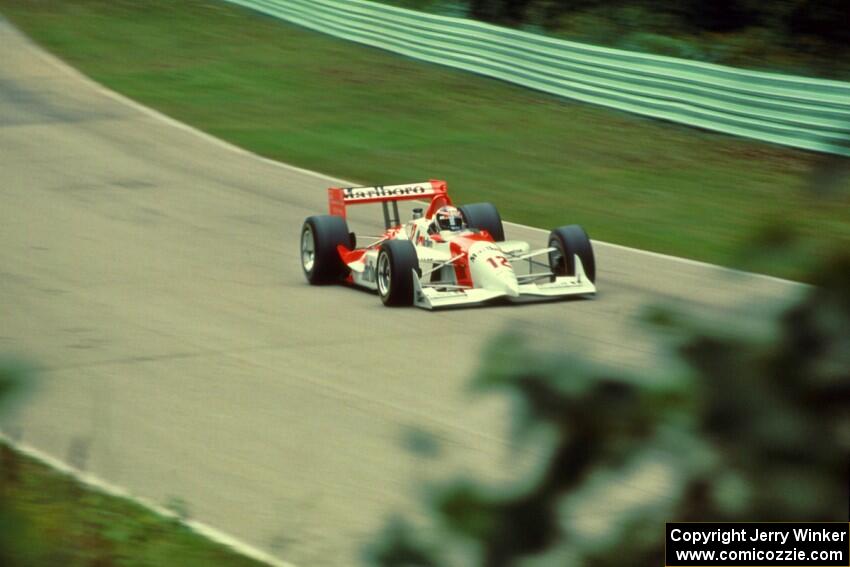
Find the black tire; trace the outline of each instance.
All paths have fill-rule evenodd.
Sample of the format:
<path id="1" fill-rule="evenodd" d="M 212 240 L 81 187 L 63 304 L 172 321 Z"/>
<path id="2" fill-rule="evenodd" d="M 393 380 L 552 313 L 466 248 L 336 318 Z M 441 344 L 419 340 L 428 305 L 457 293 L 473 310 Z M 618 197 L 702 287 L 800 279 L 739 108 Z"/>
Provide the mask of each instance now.
<path id="1" fill-rule="evenodd" d="M 505 241 L 505 236 L 501 218 L 496 207 L 491 203 L 476 203 L 458 207 L 469 227 L 488 231 L 495 241 Z"/>
<path id="2" fill-rule="evenodd" d="M 595 257 L 589 237 L 582 227 L 578 225 L 570 225 L 554 229 L 550 234 L 548 247 L 558 248 L 558 252 L 550 252 L 549 261 L 552 272 L 557 276 L 575 276 L 575 254 L 579 257 L 587 277 L 595 283 L 596 272 Z"/>
<path id="3" fill-rule="evenodd" d="M 413 302 L 414 296 L 413 269 L 421 276 L 416 249 L 410 241 L 402 240 L 388 240 L 381 245 L 377 261 L 376 274 L 379 295 L 384 305 L 389 306 L 410 306 Z"/>
<path id="4" fill-rule="evenodd" d="M 352 240 L 346 222 L 342 217 L 331 215 L 315 215 L 307 218 L 302 227 L 300 241 L 302 269 L 309 283 L 315 285 L 334 283 L 343 279 L 349 270 L 341 259 L 337 249 L 338 244 L 348 247 Z M 306 248 L 310 241 L 312 245 L 312 251 Z"/>

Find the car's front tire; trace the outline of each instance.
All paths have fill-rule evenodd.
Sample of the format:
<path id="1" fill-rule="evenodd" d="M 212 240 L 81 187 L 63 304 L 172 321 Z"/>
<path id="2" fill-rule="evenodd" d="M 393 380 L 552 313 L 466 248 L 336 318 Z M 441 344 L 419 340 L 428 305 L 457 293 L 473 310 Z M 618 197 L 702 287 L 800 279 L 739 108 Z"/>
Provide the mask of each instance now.
<path id="1" fill-rule="evenodd" d="M 346 222 L 342 217 L 331 215 L 316 215 L 307 218 L 302 226 L 300 244 L 302 269 L 309 283 L 314 285 L 318 285 L 338 282 L 344 278 L 348 270 L 341 258 L 337 249 L 339 245 L 348 247 L 352 240 Z"/>
<path id="2" fill-rule="evenodd" d="M 408 306 L 413 303 L 414 291 L 413 270 L 421 275 L 416 250 L 411 242 L 404 240 L 388 240 L 381 245 L 377 261 L 376 273 L 378 292 L 384 305 L 389 306 Z"/>
<path id="3" fill-rule="evenodd" d="M 596 271 L 595 257 L 589 237 L 582 227 L 578 225 L 569 225 L 553 230 L 550 234 L 548 246 L 557 250 L 549 253 L 549 261 L 551 270 L 555 276 L 572 276 L 576 275 L 575 256 L 579 257 L 586 276 L 595 284 Z"/>

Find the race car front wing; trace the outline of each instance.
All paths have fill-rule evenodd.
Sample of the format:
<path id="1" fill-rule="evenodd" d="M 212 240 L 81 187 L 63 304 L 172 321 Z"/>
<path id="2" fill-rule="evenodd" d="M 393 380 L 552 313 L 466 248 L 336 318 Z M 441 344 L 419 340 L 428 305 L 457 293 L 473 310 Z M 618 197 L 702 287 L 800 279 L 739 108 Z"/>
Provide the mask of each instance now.
<path id="1" fill-rule="evenodd" d="M 477 305 L 497 301 L 507 301 L 515 303 L 550 301 L 571 296 L 589 295 L 597 293 L 595 285 L 586 275 L 580 259 L 575 255 L 576 274 L 572 276 L 559 276 L 545 283 L 530 282 L 518 284 L 519 294 L 514 296 L 501 289 L 473 288 L 466 288 L 459 286 L 422 284 L 418 275 L 413 272 L 414 292 L 414 305 L 430 310 Z"/>

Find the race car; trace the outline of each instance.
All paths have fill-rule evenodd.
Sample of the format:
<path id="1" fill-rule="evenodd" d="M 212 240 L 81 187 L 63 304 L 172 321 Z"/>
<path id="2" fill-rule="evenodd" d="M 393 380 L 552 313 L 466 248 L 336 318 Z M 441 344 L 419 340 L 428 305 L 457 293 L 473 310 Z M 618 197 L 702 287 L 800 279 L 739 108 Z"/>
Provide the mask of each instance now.
<path id="1" fill-rule="evenodd" d="M 595 294 L 595 259 L 591 243 L 585 231 L 578 225 L 563 226 L 550 232 L 547 247 L 532 250 L 526 241 L 506 240 L 500 215 L 492 203 L 479 203 L 455 207 L 450 199 L 445 181 L 432 180 L 425 182 L 386 186 L 335 188 L 328 189 L 329 215 L 308 216 L 301 229 L 300 252 L 303 271 L 310 285 L 345 283 L 376 291 L 385 306 L 414 305 L 428 310 L 484 304 L 497 301 L 520 302 L 542 301 Z M 346 219 L 347 206 L 380 202 L 383 210 L 385 231 L 364 247 L 357 247 L 355 234 L 349 231 Z M 402 223 L 399 217 L 398 201 L 425 200 L 428 209 L 414 208 L 410 219 Z"/>

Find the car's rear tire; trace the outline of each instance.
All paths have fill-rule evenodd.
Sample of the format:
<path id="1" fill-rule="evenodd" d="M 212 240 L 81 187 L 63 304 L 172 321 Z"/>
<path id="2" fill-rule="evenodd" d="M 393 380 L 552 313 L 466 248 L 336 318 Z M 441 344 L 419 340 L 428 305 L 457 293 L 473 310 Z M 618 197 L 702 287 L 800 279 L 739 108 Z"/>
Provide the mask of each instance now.
<path id="1" fill-rule="evenodd" d="M 414 294 L 413 271 L 421 275 L 416 250 L 412 243 L 406 240 L 388 240 L 381 245 L 377 261 L 376 274 L 378 292 L 384 305 L 389 306 L 410 306 L 413 302 Z"/>
<path id="2" fill-rule="evenodd" d="M 466 222 L 470 227 L 482 230 L 486 230 L 492 236 L 495 241 L 500 242 L 505 240 L 505 236 L 502 221 L 497 209 L 492 203 L 476 203 L 458 207 Z"/>
<path id="3" fill-rule="evenodd" d="M 578 225 L 569 225 L 553 230 L 550 234 L 548 247 L 556 248 L 556 252 L 549 252 L 549 261 L 552 272 L 557 276 L 576 276 L 575 255 L 579 257 L 586 275 L 591 282 L 595 282 L 596 272 L 595 257 L 589 237 L 583 228 Z"/>
<path id="4" fill-rule="evenodd" d="M 300 244 L 302 269 L 309 283 L 314 285 L 318 285 L 338 282 L 344 278 L 348 271 L 339 254 L 337 247 L 341 245 L 348 247 L 352 240 L 346 221 L 342 217 L 331 215 L 315 215 L 307 218 L 302 226 Z"/>

